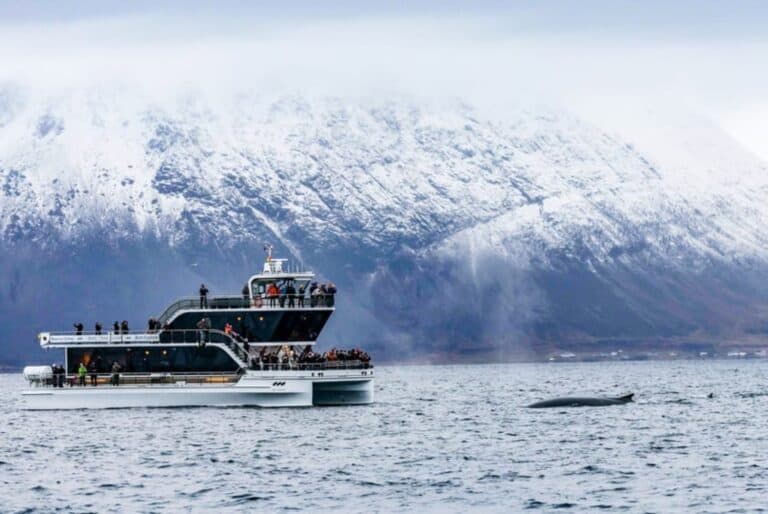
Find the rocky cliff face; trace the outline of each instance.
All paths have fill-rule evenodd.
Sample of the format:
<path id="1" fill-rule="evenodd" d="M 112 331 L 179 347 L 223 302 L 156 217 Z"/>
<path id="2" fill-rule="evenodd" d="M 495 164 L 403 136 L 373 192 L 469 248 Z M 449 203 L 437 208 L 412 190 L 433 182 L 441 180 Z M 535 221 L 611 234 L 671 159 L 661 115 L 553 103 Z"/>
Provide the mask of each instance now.
<path id="1" fill-rule="evenodd" d="M 245 277 L 260 267 L 264 241 L 274 242 L 281 253 L 341 285 L 340 308 L 322 340 L 326 344 L 363 344 L 392 359 L 426 354 L 537 355 L 556 345 L 600 340 L 733 335 L 759 331 L 768 292 L 761 282 L 766 263 L 768 173 L 764 165 L 726 144 L 722 161 L 684 172 L 658 164 L 630 145 L 563 112 L 521 111 L 502 123 L 486 121 L 465 104 L 437 105 L 402 99 L 372 101 L 289 97 L 274 100 L 251 95 L 216 102 L 192 95 L 170 107 L 157 105 L 132 91 L 72 91 L 48 98 L 7 87 L 0 96 L 0 320 L 6 328 L 0 358 L 19 359 L 35 350 L 35 331 L 69 327 L 73 321 L 128 319 L 138 325 L 177 295 L 193 294 L 200 280 L 210 284 L 214 292 L 238 291 Z"/>

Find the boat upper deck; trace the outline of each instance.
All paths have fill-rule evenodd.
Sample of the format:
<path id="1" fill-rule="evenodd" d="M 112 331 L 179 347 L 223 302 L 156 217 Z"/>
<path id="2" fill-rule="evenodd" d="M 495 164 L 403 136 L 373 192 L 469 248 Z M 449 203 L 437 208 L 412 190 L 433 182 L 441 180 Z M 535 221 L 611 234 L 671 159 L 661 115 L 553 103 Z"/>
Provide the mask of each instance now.
<path id="1" fill-rule="evenodd" d="M 44 348 L 89 345 L 180 343 L 197 342 L 203 332 L 215 342 L 231 345 L 264 346 L 284 343 L 301 346 L 313 345 L 335 309 L 336 288 L 333 283 L 321 284 L 314 281 L 315 273 L 291 268 L 285 259 L 271 259 L 271 247 L 265 247 L 267 258 L 262 272 L 251 276 L 242 288 L 241 294 L 210 295 L 207 287 L 201 283 L 198 296 L 182 297 L 170 304 L 159 317 L 149 317 L 146 331 L 129 332 L 127 321 L 115 322 L 112 331 L 101 331 L 102 325 L 97 322 L 95 332 L 84 333 L 82 323 L 76 323 L 74 332 L 44 332 L 39 335 L 40 343 Z"/>
<path id="2" fill-rule="evenodd" d="M 315 274 L 310 271 L 291 270 L 285 264 L 287 259 L 271 259 L 271 249 L 262 272 L 249 277 L 240 294 L 213 295 L 209 297 L 207 288 L 202 284 L 199 296 L 188 296 L 180 298 L 169 305 L 157 319 L 159 326 L 164 327 L 184 312 L 195 311 L 247 310 L 254 311 L 294 310 L 309 311 L 324 311 L 329 313 L 334 310 L 336 290 L 334 283 L 322 284 L 314 282 Z M 173 328 L 189 328 L 187 327 L 169 327 Z"/>

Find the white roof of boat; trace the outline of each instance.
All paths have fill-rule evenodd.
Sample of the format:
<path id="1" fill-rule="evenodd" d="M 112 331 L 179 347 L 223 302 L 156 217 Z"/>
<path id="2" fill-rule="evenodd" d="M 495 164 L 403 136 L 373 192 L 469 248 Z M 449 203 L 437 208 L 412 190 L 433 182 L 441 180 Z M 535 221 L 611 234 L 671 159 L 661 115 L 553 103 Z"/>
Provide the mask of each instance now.
<path id="1" fill-rule="evenodd" d="M 298 270 L 290 271 L 290 266 L 286 266 L 288 259 L 277 259 L 269 258 L 264 262 L 264 267 L 262 272 L 251 276 L 248 282 L 250 283 L 256 280 L 268 280 L 291 279 L 311 279 L 315 276 L 314 272 L 306 270 Z"/>

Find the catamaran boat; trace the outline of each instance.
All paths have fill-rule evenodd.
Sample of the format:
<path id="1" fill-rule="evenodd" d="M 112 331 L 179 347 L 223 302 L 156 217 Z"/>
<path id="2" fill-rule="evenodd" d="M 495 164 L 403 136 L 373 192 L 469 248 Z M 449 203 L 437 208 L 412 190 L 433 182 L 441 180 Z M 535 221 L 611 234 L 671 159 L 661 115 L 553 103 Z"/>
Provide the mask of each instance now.
<path id="1" fill-rule="evenodd" d="M 312 351 L 318 336 L 335 309 L 334 293 L 311 287 L 315 275 L 308 271 L 290 271 L 284 259 L 273 259 L 269 248 L 263 272 L 250 277 L 241 295 L 182 298 L 173 303 L 142 333 L 128 332 L 127 328 L 104 332 L 39 333 L 38 340 L 43 349 L 64 349 L 64 366 L 28 366 L 23 373 L 31 386 L 20 395 L 27 409 L 73 409 L 96 408 L 210 406 L 301 407 L 317 405 L 359 405 L 372 403 L 374 399 L 374 368 L 367 354 L 357 348 L 349 351 L 333 350 L 321 355 Z"/>

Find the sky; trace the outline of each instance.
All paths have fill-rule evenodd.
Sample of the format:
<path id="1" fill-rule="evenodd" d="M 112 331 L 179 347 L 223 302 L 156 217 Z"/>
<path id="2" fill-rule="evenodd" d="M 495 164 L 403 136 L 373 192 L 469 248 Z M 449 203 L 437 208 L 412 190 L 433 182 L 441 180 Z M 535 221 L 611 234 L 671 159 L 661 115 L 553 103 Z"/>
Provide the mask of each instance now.
<path id="1" fill-rule="evenodd" d="M 651 132 L 660 116 L 694 116 L 722 129 L 750 151 L 768 162 L 768 2 L 649 1 L 427 2 L 340 1 L 252 2 L 140 1 L 0 2 L 0 83 L 50 90 L 73 87 L 135 85 L 159 95 L 173 96 L 192 87 L 223 96 L 241 89 L 344 96 L 403 94 L 433 98 L 460 98 L 501 118 L 514 106 L 558 105 L 596 123 L 627 134 Z"/>

